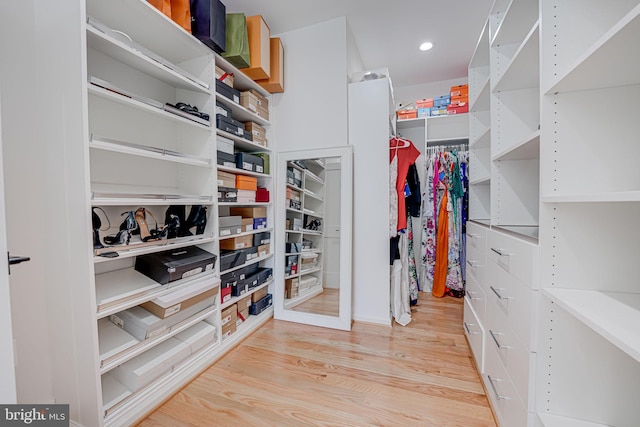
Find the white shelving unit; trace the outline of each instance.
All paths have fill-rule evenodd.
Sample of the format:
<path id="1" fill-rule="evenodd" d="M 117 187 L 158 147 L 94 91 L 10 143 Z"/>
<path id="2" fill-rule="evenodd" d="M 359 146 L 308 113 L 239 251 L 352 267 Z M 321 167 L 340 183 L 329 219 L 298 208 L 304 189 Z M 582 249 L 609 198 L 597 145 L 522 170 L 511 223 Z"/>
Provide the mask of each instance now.
<path id="1" fill-rule="evenodd" d="M 573 1 L 541 0 L 541 102 L 542 106 L 540 190 L 542 203 L 540 227 L 542 306 L 540 326 L 540 359 L 537 386 L 537 410 L 543 426 L 622 426 L 638 424 L 638 410 L 631 397 L 640 394 L 640 338 L 635 327 L 640 315 L 640 290 L 636 279 L 640 273 L 638 263 L 640 231 L 634 226 L 603 227 L 604 221 L 614 224 L 634 223 L 640 213 L 640 179 L 635 160 L 640 153 L 640 147 L 634 143 L 640 130 L 637 118 L 640 90 L 639 59 L 628 51 L 628 43 L 640 36 L 640 2 L 626 0 L 607 5 L 591 1 L 586 4 Z M 594 118 L 588 111 L 587 100 L 606 98 L 615 99 L 621 96 L 630 101 L 619 111 L 604 110 Z M 617 163 L 597 162 L 604 141 L 608 152 L 621 154 Z M 586 9 L 580 15 L 571 12 L 578 4 Z"/>

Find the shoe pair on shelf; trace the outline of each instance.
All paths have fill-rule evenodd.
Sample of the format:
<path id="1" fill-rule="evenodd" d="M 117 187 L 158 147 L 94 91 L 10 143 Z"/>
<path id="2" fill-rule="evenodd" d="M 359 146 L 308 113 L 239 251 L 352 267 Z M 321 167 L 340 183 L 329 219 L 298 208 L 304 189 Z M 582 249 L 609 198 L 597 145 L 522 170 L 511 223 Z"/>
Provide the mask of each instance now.
<path id="1" fill-rule="evenodd" d="M 168 239 L 193 235 L 189 229 L 196 227 L 196 234 L 204 234 L 207 218 L 207 208 L 200 205 L 192 205 L 189 215 L 185 220 L 185 205 L 172 205 L 166 210 L 164 226 L 158 227 L 157 218 L 149 211 L 142 207 L 134 211 L 123 212 L 124 219 L 115 235 L 104 236 L 104 243 L 108 245 L 129 245 L 132 235 L 139 235 L 143 242 Z M 94 250 L 105 247 L 100 241 L 99 233 L 102 223 L 95 209 L 99 209 L 104 213 L 101 208 L 94 208 L 92 212 Z M 155 228 L 150 228 L 147 218 L 147 213 L 155 222 Z"/>

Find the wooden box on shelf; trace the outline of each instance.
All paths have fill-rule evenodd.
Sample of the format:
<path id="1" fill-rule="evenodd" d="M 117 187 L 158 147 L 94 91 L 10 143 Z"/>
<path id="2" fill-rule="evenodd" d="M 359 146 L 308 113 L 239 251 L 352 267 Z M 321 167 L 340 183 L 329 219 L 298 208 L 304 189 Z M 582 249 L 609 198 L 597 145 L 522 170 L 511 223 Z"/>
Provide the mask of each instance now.
<path id="1" fill-rule="evenodd" d="M 250 61 L 251 63 L 249 67 L 240 70 L 253 80 L 268 79 L 270 75 L 270 30 L 264 19 L 261 15 L 246 17 L 246 22 L 249 41 Z"/>
<path id="2" fill-rule="evenodd" d="M 258 80 L 257 83 L 271 93 L 280 93 L 284 92 L 284 48 L 280 38 L 271 38 L 270 44 L 271 66 L 270 78 L 263 80 Z"/>

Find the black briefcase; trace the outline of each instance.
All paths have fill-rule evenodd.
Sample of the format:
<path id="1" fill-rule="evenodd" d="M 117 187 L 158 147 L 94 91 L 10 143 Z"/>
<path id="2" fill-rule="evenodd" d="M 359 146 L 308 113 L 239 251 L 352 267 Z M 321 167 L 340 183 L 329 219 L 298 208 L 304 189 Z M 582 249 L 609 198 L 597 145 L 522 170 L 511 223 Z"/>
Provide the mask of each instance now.
<path id="1" fill-rule="evenodd" d="M 226 48 L 226 6 L 219 0 L 190 0 L 191 18 L 191 28 L 192 34 L 218 54 L 224 52 Z"/>

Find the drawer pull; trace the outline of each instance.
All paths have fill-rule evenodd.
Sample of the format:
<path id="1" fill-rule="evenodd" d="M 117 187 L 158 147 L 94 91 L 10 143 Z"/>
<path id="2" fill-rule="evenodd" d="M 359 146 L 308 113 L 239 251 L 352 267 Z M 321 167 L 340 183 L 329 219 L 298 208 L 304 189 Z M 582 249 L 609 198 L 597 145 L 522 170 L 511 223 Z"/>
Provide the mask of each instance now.
<path id="1" fill-rule="evenodd" d="M 480 235 L 478 234 L 469 234 L 468 232 L 467 236 L 473 238 L 480 238 Z"/>
<path id="2" fill-rule="evenodd" d="M 469 329 L 469 325 L 475 326 L 473 325 L 475 324 L 468 324 L 467 322 L 463 322 L 464 326 L 467 331 L 467 333 L 473 335 L 478 334 L 478 332 L 473 332 Z"/>
<path id="3" fill-rule="evenodd" d="M 501 295 L 498 291 L 499 290 L 503 290 L 503 288 L 498 288 L 498 290 L 492 286 L 490 286 L 490 288 L 494 293 L 500 300 L 507 300 L 512 298 L 510 297 L 506 297 Z"/>
<path id="4" fill-rule="evenodd" d="M 493 378 L 489 375 L 487 375 L 489 381 L 495 395 L 498 400 L 509 400 L 510 398 L 506 396 L 501 396 L 498 392 L 494 383 L 495 380 L 495 382 L 499 382 L 503 381 L 501 379 Z"/>
<path id="5" fill-rule="evenodd" d="M 477 262 L 475 261 L 467 260 L 467 264 L 472 267 L 476 267 L 478 265 L 473 263 Z"/>
<path id="6" fill-rule="evenodd" d="M 467 291 L 467 295 L 469 295 L 469 299 L 472 300 L 479 300 L 482 298 L 474 297 L 472 296 L 478 293 L 477 292 Z"/>
<path id="7" fill-rule="evenodd" d="M 489 330 L 490 334 L 494 341 L 498 349 L 508 349 L 511 347 L 507 346 L 501 345 L 498 340 L 496 336 L 497 335 L 504 335 L 501 333 L 495 333 L 491 330 Z"/>
<path id="8" fill-rule="evenodd" d="M 491 250 L 499 255 L 499 256 L 506 257 L 510 256 L 510 254 L 505 252 L 501 249 L 491 248 Z"/>

